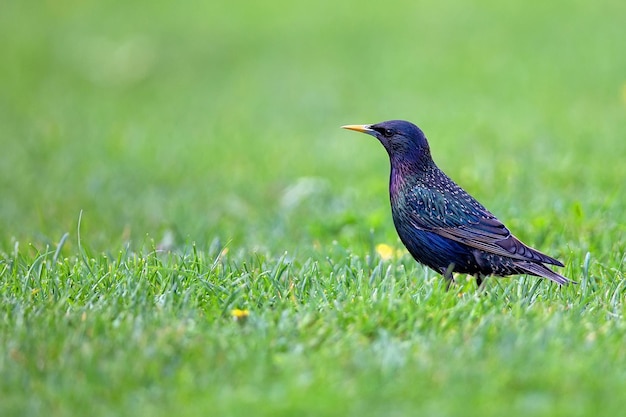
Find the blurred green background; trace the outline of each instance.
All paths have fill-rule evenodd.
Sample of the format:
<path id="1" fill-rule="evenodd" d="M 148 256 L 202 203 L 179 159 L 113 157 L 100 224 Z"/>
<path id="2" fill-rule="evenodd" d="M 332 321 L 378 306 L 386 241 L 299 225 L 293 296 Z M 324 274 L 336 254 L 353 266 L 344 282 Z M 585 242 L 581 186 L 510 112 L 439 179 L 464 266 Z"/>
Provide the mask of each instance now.
<path id="1" fill-rule="evenodd" d="M 384 240 L 396 239 L 389 220 L 386 190 L 388 163 L 382 148 L 370 138 L 339 130 L 343 123 L 371 123 L 394 118 L 409 119 L 425 129 L 438 164 L 500 216 L 521 223 L 556 213 L 552 227 L 562 229 L 575 208 L 596 222 L 611 222 L 602 212 L 622 203 L 621 192 L 625 175 L 626 55 L 623 51 L 625 5 L 621 1 L 581 2 L 413 2 L 392 1 L 374 5 L 357 2 L 170 2 L 11 1 L 0 6 L 0 191 L 0 226 L 4 248 L 14 241 L 57 241 L 64 232 L 74 232 L 83 209 L 82 238 L 97 250 L 126 241 L 141 243 L 148 237 L 158 240 L 170 229 L 179 243 L 194 241 L 203 246 L 217 237 L 236 246 L 267 246 L 282 250 L 310 240 L 367 239 L 371 229 Z M 568 240 L 582 235 L 578 228 L 569 232 Z"/>
<path id="2" fill-rule="evenodd" d="M 219 1 L 9 1 L 0 2 L 0 385 L 0 415 L 318 415 L 547 416 L 618 415 L 624 408 L 626 341 L 624 294 L 626 139 L 626 1 L 405 1 L 367 2 Z M 373 138 L 340 129 L 340 125 L 378 122 L 389 119 L 409 119 L 424 129 L 438 165 L 506 223 L 523 240 L 564 261 L 563 274 L 581 283 L 563 289 L 533 278 L 493 279 L 481 294 L 463 278 L 446 293 L 442 279 L 404 255 L 392 224 L 387 191 L 389 164 L 383 148 Z M 232 309 L 247 310 L 248 322 L 233 321 Z M 391 260 L 374 250 L 381 242 L 390 246 Z M 58 255 L 56 243 L 70 232 Z"/>

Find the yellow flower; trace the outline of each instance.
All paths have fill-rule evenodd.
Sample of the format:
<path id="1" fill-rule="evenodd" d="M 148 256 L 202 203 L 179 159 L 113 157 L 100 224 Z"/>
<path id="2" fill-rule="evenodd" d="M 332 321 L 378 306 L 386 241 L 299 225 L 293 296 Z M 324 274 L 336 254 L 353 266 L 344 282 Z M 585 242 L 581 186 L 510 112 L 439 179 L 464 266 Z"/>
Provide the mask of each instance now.
<path id="1" fill-rule="evenodd" d="M 235 321 L 239 322 L 243 324 L 247 319 L 249 315 L 249 310 L 245 309 L 235 309 L 231 310 L 231 315 Z"/>
<path id="2" fill-rule="evenodd" d="M 377 245 L 376 245 L 375 249 L 379 256 L 385 261 L 391 259 L 394 255 L 394 249 L 389 245 L 382 243 Z"/>

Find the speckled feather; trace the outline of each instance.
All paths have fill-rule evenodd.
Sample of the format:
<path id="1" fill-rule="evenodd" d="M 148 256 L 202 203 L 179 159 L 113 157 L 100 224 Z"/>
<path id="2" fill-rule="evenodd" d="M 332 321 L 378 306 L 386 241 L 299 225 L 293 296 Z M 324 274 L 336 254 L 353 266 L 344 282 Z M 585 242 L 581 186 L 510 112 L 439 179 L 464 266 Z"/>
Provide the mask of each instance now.
<path id="1" fill-rule="evenodd" d="M 562 285 L 573 282 L 546 267 L 544 263 L 563 266 L 561 262 L 522 243 L 489 211 L 438 168 L 432 159 L 428 143 L 422 131 L 414 125 L 405 121 L 389 121 L 373 125 L 355 126 L 346 126 L 346 128 L 370 134 L 378 138 L 388 152 L 391 164 L 390 187 L 390 198 L 394 223 L 401 240 L 415 259 L 451 279 L 454 272 L 476 275 L 479 284 L 483 277 L 490 275 L 505 276 L 517 274 L 529 274 L 548 278 Z"/>

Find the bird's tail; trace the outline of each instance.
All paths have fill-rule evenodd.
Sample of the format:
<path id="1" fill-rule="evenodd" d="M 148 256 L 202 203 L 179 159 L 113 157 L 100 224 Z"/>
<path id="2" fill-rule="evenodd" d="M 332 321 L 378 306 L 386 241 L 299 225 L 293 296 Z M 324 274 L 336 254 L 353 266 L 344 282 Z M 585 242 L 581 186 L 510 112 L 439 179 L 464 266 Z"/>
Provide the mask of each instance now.
<path id="1" fill-rule="evenodd" d="M 541 263 L 527 262 L 522 261 L 514 263 L 522 270 L 527 273 L 532 275 L 544 277 L 549 279 L 559 284 L 559 285 L 576 284 L 576 282 L 565 277 L 553 271 Z"/>

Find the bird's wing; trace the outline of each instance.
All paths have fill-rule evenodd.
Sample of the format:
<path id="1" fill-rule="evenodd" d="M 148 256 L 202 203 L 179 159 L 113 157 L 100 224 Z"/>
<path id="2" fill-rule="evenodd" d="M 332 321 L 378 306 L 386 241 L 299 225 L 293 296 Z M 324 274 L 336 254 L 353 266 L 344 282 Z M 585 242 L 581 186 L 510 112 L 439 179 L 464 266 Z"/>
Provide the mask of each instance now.
<path id="1" fill-rule="evenodd" d="M 561 262 L 538 251 L 524 244 L 509 232 L 508 236 L 502 236 L 483 231 L 483 222 L 472 227 L 444 228 L 433 229 L 434 232 L 444 237 L 454 240 L 483 251 L 515 259 L 529 261 L 527 260 L 563 266 Z M 485 219 L 487 223 L 491 223 L 494 219 Z M 509 230 L 502 225 L 503 230 Z"/>
<path id="2" fill-rule="evenodd" d="M 414 227 L 432 232 L 447 238 L 486 252 L 515 259 L 553 264 L 563 266 L 561 262 L 538 251 L 524 244 L 511 234 L 504 224 L 472 197 L 459 187 L 454 189 L 453 198 L 448 198 L 443 194 L 428 189 L 416 187 L 412 189 L 406 198 L 410 207 L 418 207 L 418 210 L 412 210 L 408 213 L 410 220 Z"/>

